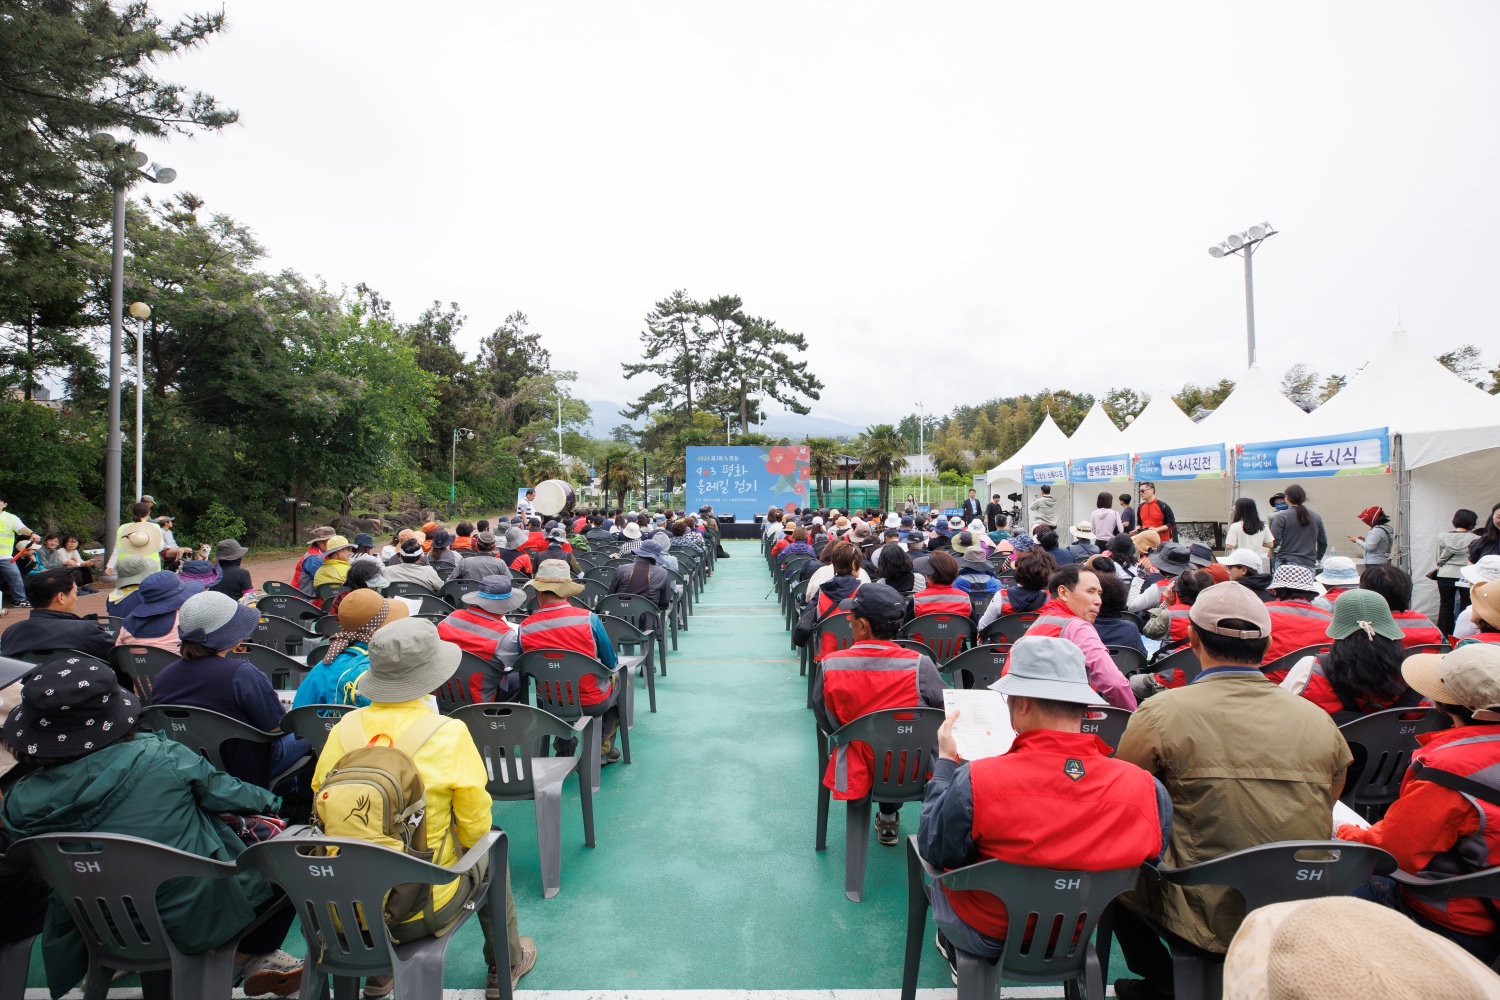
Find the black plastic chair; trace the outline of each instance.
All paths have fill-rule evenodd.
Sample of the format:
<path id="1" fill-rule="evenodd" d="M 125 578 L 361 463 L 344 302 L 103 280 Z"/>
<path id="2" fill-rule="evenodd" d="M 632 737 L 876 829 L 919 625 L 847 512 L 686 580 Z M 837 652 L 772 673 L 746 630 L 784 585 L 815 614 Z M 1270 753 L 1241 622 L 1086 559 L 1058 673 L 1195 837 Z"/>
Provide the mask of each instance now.
<path id="1" fill-rule="evenodd" d="M 1179 868 L 1148 869 L 1147 877 L 1159 878 L 1181 886 L 1227 886 L 1242 895 L 1246 913 L 1273 903 L 1346 895 L 1365 885 L 1373 874 L 1388 874 L 1396 868 L 1395 860 L 1386 852 L 1372 846 L 1343 840 L 1282 841 L 1252 847 Z M 1199 949 L 1168 938 L 1173 963 L 1175 995 L 1179 1000 L 1207 1000 L 1221 996 L 1224 955 Z M 1107 913 L 1098 926 L 1097 950 L 1102 967 L 1108 967 L 1113 915 Z"/>
<path id="2" fill-rule="evenodd" d="M 629 621 L 613 615 L 604 614 L 599 616 L 614 647 L 619 665 L 626 673 L 638 669 L 645 677 L 648 693 L 649 709 L 651 713 L 657 712 L 655 688 L 655 665 L 653 659 L 653 648 L 657 638 L 656 633 L 643 631 Z M 624 649 L 639 649 L 638 653 L 626 654 Z M 628 724 L 633 726 L 633 705 Z"/>
<path id="3" fill-rule="evenodd" d="M 611 565 L 604 565 L 600 566 L 591 566 L 584 569 L 582 579 L 595 581 L 605 588 L 607 592 L 615 573 L 615 567 Z"/>
<path id="4" fill-rule="evenodd" d="M 456 568 L 455 564 L 447 562 L 441 562 L 433 564 L 433 568 L 438 577 L 445 582 L 449 579 Z"/>
<path id="5" fill-rule="evenodd" d="M 971 607 L 970 614 L 971 621 L 976 622 L 983 616 L 994 599 L 1000 595 L 998 591 L 987 593 L 970 595 L 970 603 Z"/>
<path id="6" fill-rule="evenodd" d="M 463 649 L 461 653 L 459 666 L 453 675 L 433 693 L 439 704 L 439 711 L 447 716 L 454 713 L 458 708 L 476 703 L 472 681 L 474 674 L 488 675 L 494 673 L 496 669 L 473 653 Z"/>
<path id="7" fill-rule="evenodd" d="M 422 584 L 408 581 L 399 581 L 388 584 L 383 595 L 388 598 L 403 597 L 415 598 L 428 597 L 439 599 L 438 594 Z"/>
<path id="8" fill-rule="evenodd" d="M 277 615 L 267 614 L 263 612 L 254 632 L 248 637 L 247 642 L 259 644 L 285 653 L 290 656 L 302 656 L 305 648 L 320 639 L 320 633 L 311 629 L 311 621 L 305 624 Z M 326 620 L 337 621 L 330 616 Z"/>
<path id="9" fill-rule="evenodd" d="M 267 581 L 260 588 L 263 594 L 279 596 L 291 596 L 305 599 L 305 595 L 290 583 L 282 581 Z"/>
<path id="10" fill-rule="evenodd" d="M 819 751 L 816 850 L 826 849 L 828 819 L 832 792 L 822 781 L 828 760 L 841 747 L 864 742 L 872 751 L 871 790 L 864 798 L 846 801 L 846 897 L 855 902 L 861 902 L 871 828 L 872 803 L 898 803 L 921 800 L 931 768 L 931 756 L 944 715 L 943 709 L 916 707 L 881 710 L 863 715 L 830 734 L 818 733 Z"/>
<path id="11" fill-rule="evenodd" d="M 898 637 L 892 641 L 897 645 L 907 649 L 913 650 L 921 654 L 927 656 L 936 666 L 937 662 L 935 654 L 931 648 L 918 639 Z"/>
<path id="12" fill-rule="evenodd" d="M 1148 668 L 1152 673 L 1160 673 L 1176 669 L 1182 671 L 1185 683 L 1191 682 L 1201 671 L 1201 665 L 1191 648 L 1184 647 L 1150 664 Z"/>
<path id="13" fill-rule="evenodd" d="M 591 579 L 586 579 L 582 581 L 584 589 L 574 598 L 569 600 L 577 600 L 590 610 L 594 610 L 597 606 L 598 601 L 608 595 L 607 586 Z"/>
<path id="14" fill-rule="evenodd" d="M 583 677 L 594 676 L 601 688 L 606 680 L 614 684 L 623 680 L 597 660 L 579 652 L 567 650 L 537 650 L 524 653 L 517 659 L 515 669 L 522 674 L 524 684 L 529 680 L 533 683 L 537 706 L 570 723 L 586 717 L 595 723 L 582 728 L 583 735 L 577 752 L 584 757 L 589 770 L 591 790 L 598 792 L 603 723 L 602 715 L 586 715 L 580 696 L 580 684 Z M 619 706 L 621 718 L 619 729 L 623 762 L 631 763 L 629 728 L 624 722 L 624 706 Z"/>
<path id="15" fill-rule="evenodd" d="M 544 898 L 550 898 L 560 891 L 561 821 L 561 792 L 569 774 L 578 774 L 586 847 L 596 847 L 591 788 L 579 769 L 582 757 L 554 757 L 545 755 L 546 742 L 551 738 L 576 739 L 588 723 L 585 716 L 570 724 L 537 707 L 520 704 L 476 704 L 462 707 L 452 715 L 467 727 L 486 766 L 488 793 L 497 801 L 533 801 Z"/>
<path id="16" fill-rule="evenodd" d="M 1317 655 L 1328 651 L 1331 647 L 1331 643 L 1323 643 L 1303 647 L 1286 654 L 1269 663 L 1262 665 L 1261 670 L 1267 674 L 1278 672 L 1284 675 L 1304 657 Z"/>
<path id="17" fill-rule="evenodd" d="M 100 624 L 113 638 L 118 639 L 118 636 L 123 626 L 123 617 L 107 615 L 100 615 L 98 618 Z"/>
<path id="18" fill-rule="evenodd" d="M 185 955 L 176 948 L 162 924 L 156 896 L 163 883 L 182 878 L 230 879 L 240 871 L 238 865 L 199 856 L 139 838 L 98 832 L 37 835 L 14 843 L 6 855 L 35 869 L 66 907 L 89 952 L 83 996 L 89 1000 L 105 999 L 114 972 L 141 972 L 145 996 L 176 997 L 228 998 L 232 993 L 236 940 L 202 954 Z"/>
<path id="19" fill-rule="evenodd" d="M 439 596 L 455 608 L 463 607 L 463 603 L 461 599 L 464 594 L 480 591 L 480 584 L 477 580 L 464 579 L 454 580 L 450 579 L 446 581 Z"/>
<path id="20" fill-rule="evenodd" d="M 1340 731 L 1353 752 L 1361 770 L 1347 781 L 1340 799 L 1367 819 L 1377 820 L 1397 798 L 1413 752 L 1419 747 L 1417 736 L 1449 727 L 1449 719 L 1435 708 L 1394 708 L 1368 714 L 1340 725 Z"/>
<path id="21" fill-rule="evenodd" d="M 328 615 L 313 621 L 313 631 L 316 635 L 331 637 L 344 630 L 336 615 Z"/>
<path id="22" fill-rule="evenodd" d="M 1001 978 L 1031 983 L 1061 982 L 1069 1000 L 1104 1000 L 1106 964 L 1102 963 L 1091 941 L 1094 928 L 1114 898 L 1136 885 L 1139 867 L 1094 872 L 1025 866 L 993 859 L 945 872 L 931 866 L 919 855 L 915 835 L 907 840 L 908 908 L 901 1000 L 914 1000 L 926 934 L 926 915 L 930 905 L 924 884 L 929 878 L 955 890 L 979 891 L 991 894 L 1006 904 L 1008 928 L 1003 955 L 995 963 L 954 947 L 960 998 L 1001 998 Z"/>
<path id="23" fill-rule="evenodd" d="M 177 661 L 180 657 L 160 647 L 130 645 L 113 647 L 109 658 L 117 674 L 122 673 L 129 677 L 135 692 L 144 706 L 149 704 L 156 677 L 166 666 Z"/>
<path id="24" fill-rule="evenodd" d="M 251 642 L 246 643 L 232 651 L 233 656 L 252 664 L 265 673 L 276 690 L 295 690 L 310 669 L 304 659 L 294 658 L 272 648 Z"/>
<path id="25" fill-rule="evenodd" d="M 302 997 L 323 996 L 327 975 L 333 975 L 337 1000 L 354 1000 L 361 978 L 391 973 L 395 978 L 393 996 L 418 1000 L 442 1000 L 444 957 L 460 926 L 483 905 L 494 918 L 494 954 L 484 957 L 500 971 L 499 988 L 502 1000 L 511 1000 L 510 957 L 505 925 L 505 874 L 509 860 L 505 833 L 495 828 L 478 840 L 452 867 L 443 867 L 363 840 L 287 834 L 249 847 L 239 856 L 240 865 L 257 868 L 266 879 L 281 887 L 294 904 L 306 946 Z M 472 869 L 483 857 L 488 859 L 486 882 L 475 898 L 477 906 L 460 908 L 451 931 L 398 945 L 392 942 L 382 914 L 387 894 L 403 883 L 447 884 Z"/>
<path id="26" fill-rule="evenodd" d="M 661 676 L 667 677 L 667 630 L 669 613 L 661 610 L 650 600 L 640 595 L 630 594 L 612 594 L 600 598 L 595 605 L 595 613 L 602 616 L 607 614 L 621 618 L 646 631 L 644 621 L 649 615 L 655 622 L 656 645 Z"/>
<path id="27" fill-rule="evenodd" d="M 923 614 L 902 626 L 899 634 L 903 637 L 916 638 L 934 651 L 936 664 L 941 666 L 974 644 L 975 629 L 973 620 L 965 616 L 953 614 Z"/>
<path id="28" fill-rule="evenodd" d="M 264 616 L 271 615 L 295 622 L 303 622 L 305 628 L 311 628 L 311 620 L 326 616 L 326 612 L 302 595 L 276 594 L 268 593 L 255 602 L 255 606 Z"/>
<path id="29" fill-rule="evenodd" d="M 29 972 L 30 957 L 35 937 L 29 937 L 21 940 L 0 945 L 0 1000 L 24 1000 L 27 979 Z"/>
<path id="30" fill-rule="evenodd" d="M 233 739 L 263 745 L 274 743 L 281 738 L 278 734 L 266 733 L 238 720 L 210 710 L 191 706 L 169 705 L 153 705 L 145 708 L 141 715 L 142 728 L 161 733 L 202 755 L 218 770 L 225 771 L 221 745 Z M 295 761 L 279 774 L 273 775 L 267 784 L 272 789 L 312 760 L 310 756 Z"/>
<path id="31" fill-rule="evenodd" d="M 1447 643 L 1441 644 L 1424 644 L 1403 648 L 1401 652 L 1401 659 L 1420 654 L 1443 654 L 1451 651 L 1451 647 Z"/>
<path id="32" fill-rule="evenodd" d="M 1086 711 L 1081 726 L 1081 732 L 1094 734 L 1110 746 L 1111 754 L 1116 750 L 1130 719 L 1132 712 L 1113 706 L 1091 706 Z"/>
<path id="33" fill-rule="evenodd" d="M 308 668 L 315 666 L 324 659 L 330 646 L 329 641 L 323 641 L 308 651 L 305 658 L 305 661 Z"/>
<path id="34" fill-rule="evenodd" d="M 971 688 L 987 688 L 1002 676 L 1011 646 L 999 644 L 983 644 L 972 647 L 950 660 L 940 668 L 948 675 L 954 687 Z"/>
<path id="35" fill-rule="evenodd" d="M 291 733 L 305 739 L 311 744 L 314 762 L 320 756 L 332 729 L 344 716 L 356 708 L 352 705 L 336 705 L 312 704 L 294 708 L 288 711 L 278 727 L 285 733 Z"/>
<path id="36" fill-rule="evenodd" d="M 1446 878 L 1429 878 L 1420 874 L 1411 874 L 1399 869 L 1391 873 L 1391 877 L 1399 884 L 1405 892 L 1430 903 L 1439 904 L 1450 899 L 1473 898 L 1488 900 L 1493 906 L 1500 897 L 1500 867 L 1492 867 L 1479 871 Z M 1500 958 L 1490 967 L 1500 973 Z"/>
<path id="37" fill-rule="evenodd" d="M 1024 636 L 1027 630 L 1040 616 L 1034 612 L 1024 612 L 1003 615 L 985 627 L 978 636 L 978 640 L 985 643 L 1000 641 L 1009 644 Z"/>
<path id="38" fill-rule="evenodd" d="M 849 613 L 834 609 L 818 621 L 807 644 L 809 652 L 809 668 L 807 672 L 807 706 L 810 710 L 813 706 L 815 684 L 821 668 L 823 639 L 830 636 L 833 641 L 832 652 L 847 649 L 853 644 L 852 622 Z"/>
<path id="39" fill-rule="evenodd" d="M 1121 673 L 1128 676 L 1134 673 L 1147 670 L 1148 664 L 1146 656 L 1139 650 L 1132 647 L 1111 645 L 1106 647 L 1109 656 Z"/>
<path id="40" fill-rule="evenodd" d="M 323 608 L 328 608 L 330 603 L 333 599 L 341 590 L 345 589 L 342 583 L 325 583 L 314 588 L 314 594 L 315 598 L 323 603 Z"/>

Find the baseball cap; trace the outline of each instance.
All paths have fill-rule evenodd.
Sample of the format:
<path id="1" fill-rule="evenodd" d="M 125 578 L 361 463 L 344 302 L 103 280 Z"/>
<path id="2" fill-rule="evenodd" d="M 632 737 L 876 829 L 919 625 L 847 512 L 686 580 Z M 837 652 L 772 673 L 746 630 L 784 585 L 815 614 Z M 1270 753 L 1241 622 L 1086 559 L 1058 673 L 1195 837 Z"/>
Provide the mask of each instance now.
<path id="1" fill-rule="evenodd" d="M 1420 694 L 1442 704 L 1459 705 L 1473 712 L 1477 721 L 1500 721 L 1500 645 L 1474 642 L 1462 645 L 1447 654 L 1413 654 L 1402 662 L 1402 674 L 1408 685 Z"/>
<path id="2" fill-rule="evenodd" d="M 1219 563 L 1224 566 L 1237 566 L 1246 568 L 1255 574 L 1261 572 L 1263 564 L 1260 555 L 1252 549 L 1240 548 L 1229 552 Z"/>
<path id="3" fill-rule="evenodd" d="M 1243 639 L 1268 638 L 1271 634 L 1271 619 L 1265 605 L 1251 590 L 1236 582 L 1227 582 L 1214 585 L 1201 592 L 1190 610 L 1190 621 L 1201 630 L 1225 636 Z M 1249 623 L 1253 628 L 1243 629 L 1226 626 L 1221 623 L 1231 619 Z"/>
<path id="4" fill-rule="evenodd" d="M 1479 584 L 1500 578 L 1500 555 L 1487 555 L 1480 558 L 1476 563 L 1462 567 L 1460 571 L 1461 576 L 1471 584 Z"/>
<path id="5" fill-rule="evenodd" d="M 1108 703 L 1089 684 L 1083 652 L 1075 643 L 1061 638 L 1041 636 L 1023 636 L 1012 645 L 1009 664 L 1004 675 L 990 685 L 990 689 L 1006 695 L 1044 699 L 1082 705 L 1102 705 Z"/>
<path id="6" fill-rule="evenodd" d="M 1189 557 L 1192 564 L 1195 568 L 1202 568 L 1214 563 L 1212 550 L 1206 545 L 1201 543 L 1192 543 L 1189 547 Z"/>
<path id="7" fill-rule="evenodd" d="M 840 610 L 852 612 L 867 620 L 890 623 L 899 623 L 905 614 L 906 602 L 902 595 L 893 588 L 883 583 L 873 582 L 859 587 L 851 598 L 843 600 L 839 605 Z"/>

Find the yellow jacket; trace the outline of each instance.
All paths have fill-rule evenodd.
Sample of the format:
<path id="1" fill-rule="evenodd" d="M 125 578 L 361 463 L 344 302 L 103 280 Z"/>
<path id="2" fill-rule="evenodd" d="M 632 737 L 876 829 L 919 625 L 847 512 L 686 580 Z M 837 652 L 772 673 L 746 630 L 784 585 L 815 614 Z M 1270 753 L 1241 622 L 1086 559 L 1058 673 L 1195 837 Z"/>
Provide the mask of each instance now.
<path id="1" fill-rule="evenodd" d="M 313 584 L 314 588 L 327 583 L 342 585 L 348 576 L 350 565 L 348 561 L 340 559 L 331 559 L 323 562 L 318 569 L 314 577 Z"/>
<path id="2" fill-rule="evenodd" d="M 458 843 L 470 846 L 492 828 L 492 799 L 486 790 L 487 774 L 483 761 L 465 724 L 452 720 L 438 729 L 413 757 L 425 787 L 428 845 L 436 849 L 435 863 L 450 867 L 460 856 L 450 830 L 456 826 Z M 420 699 L 399 703 L 374 703 L 345 717 L 359 717 L 367 734 L 383 733 L 397 738 L 422 713 L 435 711 Z M 311 784 L 315 793 L 344 752 L 336 740 L 330 740 L 320 755 Z M 440 907 L 451 898 L 458 885 L 458 881 L 434 887 L 434 907 Z"/>

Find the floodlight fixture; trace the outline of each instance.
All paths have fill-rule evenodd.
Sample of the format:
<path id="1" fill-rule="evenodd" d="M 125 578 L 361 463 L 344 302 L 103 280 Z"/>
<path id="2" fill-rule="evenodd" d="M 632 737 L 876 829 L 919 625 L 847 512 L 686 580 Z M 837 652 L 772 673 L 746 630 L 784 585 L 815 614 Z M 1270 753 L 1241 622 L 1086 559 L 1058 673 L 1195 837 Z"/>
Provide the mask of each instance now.
<path id="1" fill-rule="evenodd" d="M 1211 256 L 1215 258 L 1221 258 L 1226 255 L 1227 251 L 1223 243 L 1209 247 L 1208 251 Z"/>
<path id="2" fill-rule="evenodd" d="M 1237 254 L 1244 258 L 1247 331 L 1248 365 L 1252 368 L 1257 366 L 1256 342 L 1255 337 L 1252 268 L 1252 255 L 1258 244 L 1278 233 L 1268 221 L 1249 226 L 1246 231 L 1228 236 L 1222 243 L 1209 248 L 1209 254 L 1216 259 Z"/>

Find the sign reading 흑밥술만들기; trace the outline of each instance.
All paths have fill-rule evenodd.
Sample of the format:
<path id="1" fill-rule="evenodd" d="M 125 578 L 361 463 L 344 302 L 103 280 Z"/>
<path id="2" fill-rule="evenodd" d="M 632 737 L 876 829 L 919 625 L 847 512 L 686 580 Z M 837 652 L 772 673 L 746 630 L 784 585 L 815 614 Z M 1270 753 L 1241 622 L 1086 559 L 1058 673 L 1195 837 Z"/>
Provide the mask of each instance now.
<path id="1" fill-rule="evenodd" d="M 1219 445 L 1141 453 L 1134 458 L 1134 479 L 1140 481 L 1222 478 L 1226 475 L 1225 448 Z"/>
<path id="2" fill-rule="evenodd" d="M 1390 473 L 1390 441 L 1387 427 L 1340 435 L 1240 445 L 1236 447 L 1236 474 L 1239 479 L 1262 479 Z"/>
<path id="3" fill-rule="evenodd" d="M 1120 455 L 1070 460 L 1068 464 L 1069 481 L 1076 483 L 1125 481 L 1130 478 L 1130 455 Z"/>
<path id="4" fill-rule="evenodd" d="M 1065 482 L 1067 478 L 1067 467 L 1065 463 L 1060 462 L 1051 464 L 1022 466 L 1022 480 L 1024 484 L 1029 485 L 1057 484 Z"/>
<path id="5" fill-rule="evenodd" d="M 805 446 L 723 446 L 686 448 L 685 506 L 690 512 L 709 504 L 718 513 L 734 513 L 738 519 L 749 520 L 757 513 L 764 514 L 772 505 L 790 510 L 809 503 L 809 449 Z"/>

